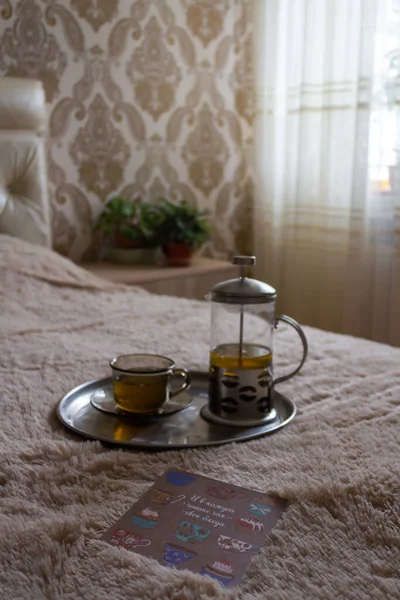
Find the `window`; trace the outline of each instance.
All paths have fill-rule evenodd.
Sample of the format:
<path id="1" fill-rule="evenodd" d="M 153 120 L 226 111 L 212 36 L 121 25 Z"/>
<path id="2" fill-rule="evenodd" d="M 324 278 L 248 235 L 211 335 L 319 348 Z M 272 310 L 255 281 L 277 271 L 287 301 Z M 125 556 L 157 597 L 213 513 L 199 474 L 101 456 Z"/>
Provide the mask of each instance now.
<path id="1" fill-rule="evenodd" d="M 378 7 L 378 30 L 375 38 L 374 63 L 373 103 L 370 119 L 369 150 L 369 178 L 374 192 L 391 192 L 400 191 L 399 179 L 400 167 L 400 0 L 379 0 Z"/>

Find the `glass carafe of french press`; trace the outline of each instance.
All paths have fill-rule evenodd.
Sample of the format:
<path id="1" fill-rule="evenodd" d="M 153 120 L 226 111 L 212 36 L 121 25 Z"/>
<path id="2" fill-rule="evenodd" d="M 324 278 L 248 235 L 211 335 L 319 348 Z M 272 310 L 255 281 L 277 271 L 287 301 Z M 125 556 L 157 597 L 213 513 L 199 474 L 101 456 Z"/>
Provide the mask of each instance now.
<path id="1" fill-rule="evenodd" d="M 239 278 L 216 284 L 211 291 L 211 339 L 210 362 L 209 402 L 202 415 L 207 419 L 220 424 L 242 426 L 261 426 L 277 417 L 273 405 L 273 395 L 275 385 L 296 375 L 306 360 L 308 348 L 306 338 L 299 324 L 293 318 L 283 315 L 274 317 L 276 290 L 267 284 L 245 276 L 246 267 L 255 264 L 255 256 L 235 256 L 232 262 L 240 267 L 241 271 Z M 279 321 L 283 321 L 294 327 L 301 339 L 303 346 L 303 355 L 300 363 L 293 372 L 273 380 L 273 332 Z"/>

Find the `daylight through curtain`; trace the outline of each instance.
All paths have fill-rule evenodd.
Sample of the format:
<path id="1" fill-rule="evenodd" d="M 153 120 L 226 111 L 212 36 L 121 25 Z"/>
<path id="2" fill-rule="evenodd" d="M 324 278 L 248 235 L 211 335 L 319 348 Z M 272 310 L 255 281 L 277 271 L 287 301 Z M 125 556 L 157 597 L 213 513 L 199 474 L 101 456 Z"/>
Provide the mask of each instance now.
<path id="1" fill-rule="evenodd" d="M 255 156 L 257 191 L 255 215 L 255 249 L 258 260 L 257 276 L 277 286 L 280 309 L 306 324 L 330 330 L 349 333 L 400 345 L 400 207 L 399 190 L 400 146 L 399 93 L 400 69 L 400 6 L 396 0 L 267 0 L 255 3 L 255 63 L 257 98 L 257 112 L 255 122 Z"/>

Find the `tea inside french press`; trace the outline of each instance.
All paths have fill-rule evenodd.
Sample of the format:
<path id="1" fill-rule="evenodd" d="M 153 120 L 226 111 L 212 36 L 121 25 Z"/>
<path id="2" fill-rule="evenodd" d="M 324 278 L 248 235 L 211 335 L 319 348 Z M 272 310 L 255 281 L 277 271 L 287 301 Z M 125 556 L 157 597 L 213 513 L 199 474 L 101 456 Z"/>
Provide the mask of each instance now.
<path id="1" fill-rule="evenodd" d="M 286 316 L 274 317 L 276 290 L 268 284 L 246 277 L 246 268 L 255 264 L 255 256 L 235 256 L 232 262 L 240 267 L 240 277 L 215 285 L 211 291 L 211 320 L 209 380 L 209 402 L 203 414 L 205 418 L 221 424 L 245 426 L 254 426 L 267 423 L 277 417 L 273 405 L 273 388 L 275 384 L 291 377 L 296 374 L 304 362 L 307 354 L 307 344 L 304 334 L 296 321 Z M 278 320 L 285 321 L 297 330 L 303 343 L 303 357 L 299 366 L 292 373 L 273 381 L 273 330 Z"/>

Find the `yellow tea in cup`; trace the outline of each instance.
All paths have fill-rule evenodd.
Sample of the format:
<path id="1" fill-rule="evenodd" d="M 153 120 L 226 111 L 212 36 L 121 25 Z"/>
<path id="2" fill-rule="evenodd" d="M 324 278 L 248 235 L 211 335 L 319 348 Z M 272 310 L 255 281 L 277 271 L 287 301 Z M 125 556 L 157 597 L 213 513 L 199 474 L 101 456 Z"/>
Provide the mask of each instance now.
<path id="1" fill-rule="evenodd" d="M 142 415 L 155 413 L 172 397 L 190 387 L 190 375 L 185 369 L 176 368 L 172 360 L 163 356 L 147 354 L 131 354 L 113 358 L 110 363 L 112 371 L 114 399 L 119 408 L 128 412 Z M 171 381 L 174 376 L 181 376 L 185 380 L 179 388 L 171 390 Z"/>

